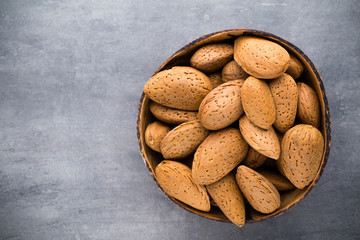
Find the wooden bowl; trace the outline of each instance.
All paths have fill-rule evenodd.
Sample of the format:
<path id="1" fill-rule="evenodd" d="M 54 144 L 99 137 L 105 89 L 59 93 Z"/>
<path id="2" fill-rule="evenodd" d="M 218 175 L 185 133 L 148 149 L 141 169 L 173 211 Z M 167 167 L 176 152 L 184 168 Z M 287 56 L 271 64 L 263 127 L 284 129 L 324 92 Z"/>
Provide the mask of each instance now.
<path id="1" fill-rule="evenodd" d="M 313 87 L 317 93 L 320 102 L 321 110 L 321 124 L 320 128 L 325 140 L 325 150 L 322 159 L 321 165 L 317 173 L 315 180 L 308 186 L 302 190 L 298 189 L 286 192 L 281 194 L 281 205 L 279 209 L 272 213 L 267 215 L 261 214 L 255 211 L 248 211 L 246 222 L 259 222 L 277 216 L 281 215 L 300 202 L 314 187 L 320 178 L 328 159 L 331 145 L 331 139 L 330 116 L 328 103 L 325 91 L 321 77 L 317 69 L 308 57 L 298 48 L 289 42 L 273 34 L 261 31 L 249 29 L 232 29 L 213 33 L 203 36 L 190 43 L 182 48 L 164 62 L 157 70 L 154 74 L 162 70 L 168 69 L 174 66 L 190 66 L 190 58 L 195 51 L 200 47 L 206 44 L 220 42 L 233 42 L 239 35 L 253 35 L 274 41 L 287 49 L 288 52 L 293 54 L 301 60 L 304 66 L 304 71 L 300 79 L 302 81 Z M 155 120 L 149 109 L 150 99 L 143 93 L 141 97 L 138 109 L 137 126 L 137 136 L 141 154 L 144 162 L 149 172 L 160 189 L 164 192 L 161 188 L 156 179 L 155 172 L 156 167 L 163 159 L 162 155 L 150 149 L 145 143 L 144 136 L 145 130 L 147 125 Z M 184 209 L 190 212 L 210 219 L 227 222 L 230 222 L 221 211 L 213 206 L 211 212 L 203 212 L 195 209 L 167 195 L 172 201 Z"/>

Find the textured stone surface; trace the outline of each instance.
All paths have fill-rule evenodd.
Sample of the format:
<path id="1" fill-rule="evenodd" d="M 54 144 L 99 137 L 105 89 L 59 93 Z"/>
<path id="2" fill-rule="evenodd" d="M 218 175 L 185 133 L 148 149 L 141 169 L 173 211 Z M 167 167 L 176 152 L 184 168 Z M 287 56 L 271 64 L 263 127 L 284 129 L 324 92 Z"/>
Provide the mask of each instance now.
<path id="1" fill-rule="evenodd" d="M 0 2 L 0 223 L 0 239 L 14 240 L 23 239 L 37 240 L 44 239 L 339 239 L 356 239 L 359 235 L 360 176 L 359 77 L 360 1 L 241 1 L 167 1 L 70 1 L 41 0 L 28 1 L 8 0 Z M 157 188 L 141 160 L 136 139 L 136 118 L 138 101 L 145 83 L 158 66 L 174 52 L 190 41 L 204 34 L 231 28 L 252 28 L 271 32 L 288 40 L 304 51 L 313 61 L 322 75 L 330 104 L 333 137 L 331 154 L 323 176 L 314 190 L 296 207 L 280 217 L 262 223 L 245 225 L 241 230 L 234 225 L 208 220 L 186 212 L 168 200 Z"/>

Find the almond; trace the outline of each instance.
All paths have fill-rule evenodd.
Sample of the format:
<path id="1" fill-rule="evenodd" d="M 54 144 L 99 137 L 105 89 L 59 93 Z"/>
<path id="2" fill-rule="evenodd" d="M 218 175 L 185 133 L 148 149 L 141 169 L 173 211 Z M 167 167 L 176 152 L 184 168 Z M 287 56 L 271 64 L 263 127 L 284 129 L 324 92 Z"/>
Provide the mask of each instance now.
<path id="1" fill-rule="evenodd" d="M 319 128 L 320 124 L 320 106 L 318 98 L 316 93 L 311 87 L 304 83 L 300 82 L 297 83 L 298 91 L 298 104 L 297 115 L 301 122 L 305 124 L 309 124 L 315 126 L 313 127 Z"/>
<path id="2" fill-rule="evenodd" d="M 236 180 L 242 192 L 249 203 L 254 209 L 260 212 L 265 214 L 270 213 L 274 211 L 280 207 L 280 195 L 276 188 L 270 181 L 260 174 L 253 170 L 243 165 L 238 167 L 236 175 Z"/>
<path id="3" fill-rule="evenodd" d="M 254 125 L 245 115 L 239 119 L 239 127 L 242 135 L 247 143 L 255 150 L 261 154 L 273 159 L 278 159 L 280 154 L 280 145 L 279 140 L 275 131 L 272 127 L 266 130 L 258 127 Z"/>
<path id="4" fill-rule="evenodd" d="M 220 85 L 224 83 L 224 80 L 223 82 L 221 72 L 217 72 L 209 74 L 208 75 L 208 76 L 213 86 L 213 88 L 215 88 Z"/>
<path id="5" fill-rule="evenodd" d="M 237 64 L 235 60 L 232 60 L 223 67 L 222 72 L 222 79 L 225 83 L 226 82 L 234 80 L 241 80 L 239 79 L 245 80 L 248 76 L 249 78 L 249 74 L 248 74 Z"/>
<path id="6" fill-rule="evenodd" d="M 286 71 L 289 65 L 290 60 L 290 56 L 288 52 L 282 47 L 278 44 L 268 40 L 257 37 L 251 36 L 241 36 L 235 40 L 234 47 L 234 58 L 237 63 L 242 67 L 244 71 L 253 76 L 257 78 L 264 79 L 271 79 L 276 78 Z"/>
<path id="7" fill-rule="evenodd" d="M 255 125 L 261 128 L 265 129 L 269 129 L 274 122 L 276 118 L 276 111 L 274 102 L 269 88 L 267 84 L 263 81 L 256 78 L 250 76 L 250 77 L 246 79 L 241 89 L 241 99 L 242 105 L 247 116 Z"/>
<path id="8" fill-rule="evenodd" d="M 281 154 L 280 158 L 277 162 L 277 166 L 280 172 L 289 179 L 292 184 L 301 190 L 312 182 L 316 176 L 321 163 L 324 149 L 324 139 L 320 131 L 311 125 L 301 124 L 289 129 L 285 134 L 281 146 Z"/>
<path id="9" fill-rule="evenodd" d="M 170 130 L 170 129 L 171 128 L 166 125 L 157 121 L 156 122 L 150 123 L 147 127 L 145 131 L 145 141 L 148 146 L 155 151 L 160 152 L 160 146 L 161 142 L 166 135 Z"/>
<path id="10" fill-rule="evenodd" d="M 244 225 L 246 216 L 245 215 L 245 209 L 244 200 L 233 174 L 230 173 L 224 177 L 216 182 L 206 186 L 207 191 L 214 200 L 217 205 L 222 211 L 229 220 L 241 228 Z"/>
<path id="11" fill-rule="evenodd" d="M 291 127 L 293 126 L 296 116 L 298 97 L 298 92 L 297 88 L 296 83 L 292 77 L 285 73 L 279 77 L 273 80 L 269 83 L 269 87 L 276 107 L 276 118 L 274 123 L 274 127 L 281 132 L 284 133 Z"/>
<path id="12" fill-rule="evenodd" d="M 223 84 L 219 86 L 210 92 L 203 100 L 200 105 L 198 117 L 204 127 L 211 130 L 218 130 L 224 128 L 228 126 L 238 119 L 244 113 L 241 103 L 241 87 L 244 81 L 242 80 L 235 80 Z"/>
<path id="13" fill-rule="evenodd" d="M 193 153 L 196 149 L 207 136 L 209 131 L 203 127 L 198 120 L 194 121 L 186 122 L 176 127 L 169 132 L 164 138 L 161 143 L 161 153 L 165 159 L 178 159 L 183 158 Z"/>
<path id="14" fill-rule="evenodd" d="M 167 107 L 162 105 L 155 102 L 151 102 L 150 105 L 150 110 L 155 117 L 159 120 L 166 123 L 178 125 L 179 124 L 190 121 L 196 120 L 199 118 L 197 117 L 198 113 L 197 112 L 182 110 Z"/>
<path id="15" fill-rule="evenodd" d="M 207 73 L 212 72 L 219 70 L 228 62 L 232 59 L 234 51 L 233 44 L 220 43 L 218 44 L 212 44 L 206 45 L 198 49 L 193 55 L 190 60 L 191 66 L 200 70 Z"/>
<path id="16" fill-rule="evenodd" d="M 209 197 L 206 190 L 204 186 L 196 184 L 193 180 L 191 174 L 190 168 L 183 164 L 178 162 L 168 160 L 164 160 L 157 166 L 155 170 L 156 178 L 159 184 L 166 194 L 183 202 L 199 210 L 208 212 L 210 209 L 210 202 Z"/>
<path id="17" fill-rule="evenodd" d="M 147 97 L 156 102 L 165 106 L 183 110 L 197 110 L 203 98 L 213 89 L 212 84 L 208 77 L 203 73 L 191 67 L 174 67 L 171 69 L 162 71 L 151 77 L 149 81 L 145 84 L 144 91 Z"/>
<path id="18" fill-rule="evenodd" d="M 261 166 L 268 158 L 265 156 L 261 154 L 252 148 L 250 147 L 246 156 L 242 163 L 247 166 L 251 168 L 257 168 Z"/>
<path id="19" fill-rule="evenodd" d="M 300 77 L 304 69 L 304 67 L 300 60 L 293 55 L 290 55 L 290 59 L 289 66 L 286 72 L 287 73 L 294 79 L 296 79 Z"/>
<path id="20" fill-rule="evenodd" d="M 266 169 L 262 168 L 264 169 L 258 169 L 257 172 L 259 173 L 267 179 L 275 186 L 278 191 L 284 191 L 291 190 L 295 188 L 293 184 L 287 179 L 279 173 L 277 171 Z"/>
<path id="21" fill-rule="evenodd" d="M 225 176 L 239 164 L 244 158 L 248 150 L 248 146 L 238 129 L 232 128 L 229 128 L 211 133 L 196 150 L 192 167 L 192 175 L 195 182 L 199 184 L 210 184 L 215 182 Z"/>

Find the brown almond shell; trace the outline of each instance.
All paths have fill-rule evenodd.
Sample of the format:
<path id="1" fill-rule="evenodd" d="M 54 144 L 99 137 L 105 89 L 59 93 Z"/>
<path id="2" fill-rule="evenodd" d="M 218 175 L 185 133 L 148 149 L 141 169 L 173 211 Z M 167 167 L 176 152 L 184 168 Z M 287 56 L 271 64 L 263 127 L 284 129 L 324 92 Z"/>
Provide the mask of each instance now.
<path id="1" fill-rule="evenodd" d="M 246 219 L 244 199 L 242 194 L 236 182 L 235 177 L 232 173 L 230 173 L 214 183 L 205 186 L 209 194 L 215 202 L 216 204 L 222 211 L 229 220 L 241 228 L 245 223 L 245 219 Z"/>
<path id="2" fill-rule="evenodd" d="M 243 161 L 242 163 L 247 166 L 254 169 L 255 168 L 257 168 L 264 164 L 265 162 L 268 158 L 267 156 L 261 154 L 255 150 L 251 147 L 250 146 L 247 155 Z"/>
<path id="3" fill-rule="evenodd" d="M 274 42 L 261 38 L 253 36 L 241 36 L 235 40 L 234 45 L 234 59 L 242 68 L 246 72 L 250 75 L 260 79 L 272 79 L 278 77 L 287 70 L 290 60 L 290 56 L 286 49 Z"/>
<path id="4" fill-rule="evenodd" d="M 210 133 L 209 135 L 198 148 L 195 153 L 192 168 L 192 174 L 193 178 L 196 183 L 205 185 L 213 183 L 217 181 L 226 175 L 238 165 L 244 158 L 248 150 L 248 144 L 246 143 L 239 130 L 234 128 L 228 128 Z"/>
<path id="5" fill-rule="evenodd" d="M 241 99 L 242 105 L 246 115 L 252 123 L 253 122 L 256 126 L 265 129 L 269 129 L 276 120 L 276 110 L 273 98 L 270 90 L 266 82 L 250 76 L 245 81 L 241 89 Z"/>
<path id="6" fill-rule="evenodd" d="M 171 130 L 170 127 L 158 121 L 156 121 L 154 122 L 149 124 L 146 129 L 145 132 L 145 141 L 148 146 L 155 151 L 160 152 L 160 146 L 162 141 L 168 132 Z"/>
<path id="7" fill-rule="evenodd" d="M 198 119 L 198 112 L 192 111 L 181 110 L 168 107 L 162 105 L 155 102 L 151 102 L 150 105 L 150 110 L 153 115 L 159 120 L 166 123 L 176 125 L 186 122 L 196 120 Z"/>
<path id="8" fill-rule="evenodd" d="M 237 64 L 235 60 L 233 60 L 229 62 L 223 67 L 221 74 L 222 74 L 222 80 L 225 82 L 236 80 L 245 80 L 248 76 L 249 78 L 249 74 L 248 74 Z"/>
<path id="9" fill-rule="evenodd" d="M 206 45 L 198 49 L 193 55 L 190 60 L 191 66 L 202 71 L 206 73 L 214 72 L 219 70 L 229 61 L 233 58 L 234 48 L 232 44 L 224 43 L 218 43 Z"/>
<path id="10" fill-rule="evenodd" d="M 269 86 L 273 99 L 276 109 L 276 118 L 274 123 L 274 127 L 280 132 L 284 133 L 291 127 L 292 127 L 295 121 L 297 109 L 298 99 L 298 91 L 296 83 L 292 77 L 285 73 L 279 77 L 269 82 Z"/>
<path id="11" fill-rule="evenodd" d="M 209 133 L 209 131 L 203 127 L 199 120 L 187 122 L 176 127 L 169 132 L 167 134 L 162 141 L 160 146 L 162 155 L 166 159 L 179 159 L 184 158 L 188 156 L 195 151 L 198 146 L 202 143 Z"/>
<path id="12" fill-rule="evenodd" d="M 202 211 L 208 212 L 210 209 L 210 201 L 209 196 L 206 190 L 205 186 L 199 185 L 193 182 L 190 168 L 185 165 L 185 164 L 169 160 L 164 160 L 156 167 L 155 172 L 157 180 L 159 184 L 166 194 L 179 200 L 187 204 L 192 207 Z"/>
<path id="13" fill-rule="evenodd" d="M 261 169 L 257 169 L 258 174 L 259 173 L 267 179 L 275 186 L 278 191 L 285 191 L 294 189 L 295 187 L 290 181 L 278 172 L 274 170 L 270 169 L 262 168 Z"/>
<path id="14" fill-rule="evenodd" d="M 224 83 L 224 81 L 222 79 L 222 75 L 220 71 L 219 72 L 211 73 L 207 75 L 209 78 L 212 84 L 214 89 L 220 85 Z"/>
<path id="15" fill-rule="evenodd" d="M 278 159 L 280 155 L 280 143 L 277 135 L 272 126 L 268 129 L 264 129 L 260 128 L 253 123 L 248 119 L 246 115 L 245 115 L 240 118 L 239 123 L 239 127 L 242 135 L 247 143 L 255 150 L 261 154 L 273 159 Z"/>
<path id="16" fill-rule="evenodd" d="M 228 126 L 237 120 L 244 112 L 241 102 L 241 87 L 245 81 L 242 80 L 235 80 L 223 84 L 212 90 L 203 100 L 200 105 L 199 110 L 198 117 L 202 125 L 206 128 L 210 130 L 217 130 L 222 129 Z"/>
<path id="17" fill-rule="evenodd" d="M 299 59 L 293 55 L 290 55 L 290 60 L 288 68 L 286 72 L 286 73 L 290 75 L 295 79 L 299 78 L 304 70 L 304 66 L 303 65 Z"/>
<path id="18" fill-rule="evenodd" d="M 324 151 L 324 140 L 320 131 L 312 125 L 303 124 L 299 124 L 287 131 L 284 136 L 281 145 L 281 154 L 280 158 L 277 162 L 277 166 L 279 170 L 293 185 L 299 189 L 302 189 L 307 186 L 313 181 L 317 174 L 320 166 Z"/>
<path id="19" fill-rule="evenodd" d="M 213 88 L 212 83 L 206 75 L 198 70 L 190 67 L 174 67 L 168 70 L 164 70 L 156 74 L 148 80 L 144 87 L 144 92 L 151 100 L 168 107 L 184 110 L 197 110 L 202 100 Z"/>
<path id="20" fill-rule="evenodd" d="M 242 192 L 249 203 L 254 209 L 260 212 L 265 214 L 273 212 L 280 207 L 280 195 L 276 188 L 270 181 L 260 174 L 254 170 L 243 165 L 240 165 L 237 170 L 236 176 L 236 180 Z"/>
<path id="21" fill-rule="evenodd" d="M 307 124 L 313 125 L 314 127 L 319 128 L 320 124 L 320 106 L 318 98 L 316 93 L 310 86 L 305 83 L 301 82 L 297 82 L 298 92 L 298 99 L 297 116 L 300 120 L 302 123 Z"/>

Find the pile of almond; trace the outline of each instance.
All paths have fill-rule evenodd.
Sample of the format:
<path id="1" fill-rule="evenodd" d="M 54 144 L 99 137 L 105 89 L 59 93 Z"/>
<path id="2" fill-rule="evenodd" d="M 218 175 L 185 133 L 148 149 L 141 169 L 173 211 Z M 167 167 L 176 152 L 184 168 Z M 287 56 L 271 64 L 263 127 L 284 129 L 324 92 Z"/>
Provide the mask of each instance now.
<path id="1" fill-rule="evenodd" d="M 148 124 L 145 133 L 146 144 L 153 150 L 161 153 L 164 159 L 156 168 L 155 172 L 157 181 L 166 193 L 196 209 L 208 212 L 211 207 L 219 207 L 229 220 L 240 227 L 245 223 L 246 211 L 253 209 L 264 214 L 272 213 L 280 207 L 281 201 L 279 192 L 291 190 L 295 188 L 302 189 L 310 184 L 314 179 L 320 166 L 324 149 L 324 138 L 318 129 L 320 125 L 320 105 L 316 92 L 306 83 L 294 80 L 300 77 L 304 69 L 302 62 L 277 43 L 256 36 L 240 36 L 232 43 L 218 43 L 202 46 L 192 55 L 189 66 L 178 66 L 157 73 L 145 85 L 144 92 L 151 100 L 150 111 L 158 121 Z"/>

